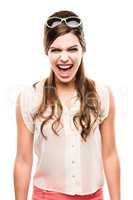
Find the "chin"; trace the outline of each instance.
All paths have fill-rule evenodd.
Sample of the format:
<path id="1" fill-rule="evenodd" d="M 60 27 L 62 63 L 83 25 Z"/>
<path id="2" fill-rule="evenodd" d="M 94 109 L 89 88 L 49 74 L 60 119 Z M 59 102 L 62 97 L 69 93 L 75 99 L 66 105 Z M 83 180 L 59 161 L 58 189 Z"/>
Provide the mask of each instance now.
<path id="1" fill-rule="evenodd" d="M 60 77 L 56 76 L 56 79 L 60 82 L 64 83 L 68 83 L 74 80 L 75 79 L 75 75 L 73 78 L 73 76 L 66 78 L 68 77 L 63 78 L 65 77 Z"/>

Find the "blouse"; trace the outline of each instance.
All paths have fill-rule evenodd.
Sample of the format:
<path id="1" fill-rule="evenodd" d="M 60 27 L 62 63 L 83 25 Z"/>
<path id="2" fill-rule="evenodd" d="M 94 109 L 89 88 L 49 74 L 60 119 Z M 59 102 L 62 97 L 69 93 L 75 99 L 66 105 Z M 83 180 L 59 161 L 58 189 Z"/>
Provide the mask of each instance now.
<path id="1" fill-rule="evenodd" d="M 42 121 L 38 120 L 40 119 L 33 120 L 33 117 L 39 106 L 42 100 L 43 88 L 45 78 L 37 84 L 35 90 L 32 85 L 24 87 L 20 93 L 20 107 L 24 123 L 30 132 L 28 133 L 34 134 L 34 151 L 37 156 L 37 162 L 33 179 L 33 185 L 34 185 L 44 190 L 50 191 L 54 191 L 72 195 L 78 194 L 79 195 L 84 195 L 93 193 L 103 186 L 104 182 L 103 165 L 101 151 L 101 135 L 99 127 L 100 123 L 108 116 L 109 110 L 109 94 L 107 86 L 103 82 L 99 81 L 95 81 L 96 85 L 96 89 L 101 100 L 101 112 L 97 121 L 92 131 L 93 133 L 87 139 L 87 143 L 83 142 L 80 134 L 81 130 L 76 128 L 73 122 L 73 117 L 75 113 L 79 111 L 80 107 L 80 102 L 77 96 L 77 92 L 75 91 L 74 95 L 71 97 L 69 106 L 68 107 L 63 104 L 63 110 L 62 114 L 61 119 L 63 126 L 58 130 L 59 136 L 55 135 L 52 129 L 51 125 L 55 119 L 52 119 L 44 125 L 44 129 L 43 130 L 48 139 L 46 141 L 43 137 L 41 133 L 40 128 Z M 51 110 L 49 106 L 43 115 L 46 116 L 50 113 Z"/>

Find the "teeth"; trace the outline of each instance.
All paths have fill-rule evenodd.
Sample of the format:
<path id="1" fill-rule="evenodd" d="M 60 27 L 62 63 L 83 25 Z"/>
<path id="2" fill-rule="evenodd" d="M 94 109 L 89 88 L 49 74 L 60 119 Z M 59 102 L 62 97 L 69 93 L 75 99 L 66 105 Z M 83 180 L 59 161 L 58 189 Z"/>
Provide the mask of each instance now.
<path id="1" fill-rule="evenodd" d="M 56 65 L 61 69 L 68 69 L 72 67 L 72 65 Z"/>

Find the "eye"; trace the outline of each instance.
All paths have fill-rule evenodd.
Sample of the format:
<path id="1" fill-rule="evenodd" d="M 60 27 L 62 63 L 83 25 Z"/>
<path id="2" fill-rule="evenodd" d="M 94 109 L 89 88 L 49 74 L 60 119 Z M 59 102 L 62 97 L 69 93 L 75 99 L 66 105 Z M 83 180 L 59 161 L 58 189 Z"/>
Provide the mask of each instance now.
<path id="1" fill-rule="evenodd" d="M 77 48 L 73 48 L 68 51 L 75 52 L 79 50 Z"/>
<path id="2" fill-rule="evenodd" d="M 56 52 L 54 53 L 58 52 L 57 53 L 61 51 L 60 49 L 52 49 L 51 52 Z"/>

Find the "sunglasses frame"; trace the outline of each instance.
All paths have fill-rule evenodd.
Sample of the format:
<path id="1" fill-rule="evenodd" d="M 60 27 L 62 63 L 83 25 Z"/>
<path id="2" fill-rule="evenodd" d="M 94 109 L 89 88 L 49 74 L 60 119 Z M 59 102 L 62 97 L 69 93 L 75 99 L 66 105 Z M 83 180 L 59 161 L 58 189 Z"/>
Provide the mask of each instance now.
<path id="1" fill-rule="evenodd" d="M 46 26 L 50 28 L 54 28 L 59 25 L 63 22 L 65 22 L 65 24 L 69 27 L 73 28 L 77 28 L 77 27 L 81 26 L 82 22 L 81 19 L 77 16 L 61 17 L 60 17 L 56 16 L 58 17 L 54 16 L 53 17 L 49 17 L 46 22 Z M 75 19 L 73 18 L 78 19 L 80 20 L 80 23 L 79 24 L 74 26 L 70 26 L 67 22 L 67 19 L 71 19 L 71 18 Z M 60 21 L 57 25 L 53 27 L 51 26 L 49 26 L 48 21 L 52 19 L 59 19 Z"/>

